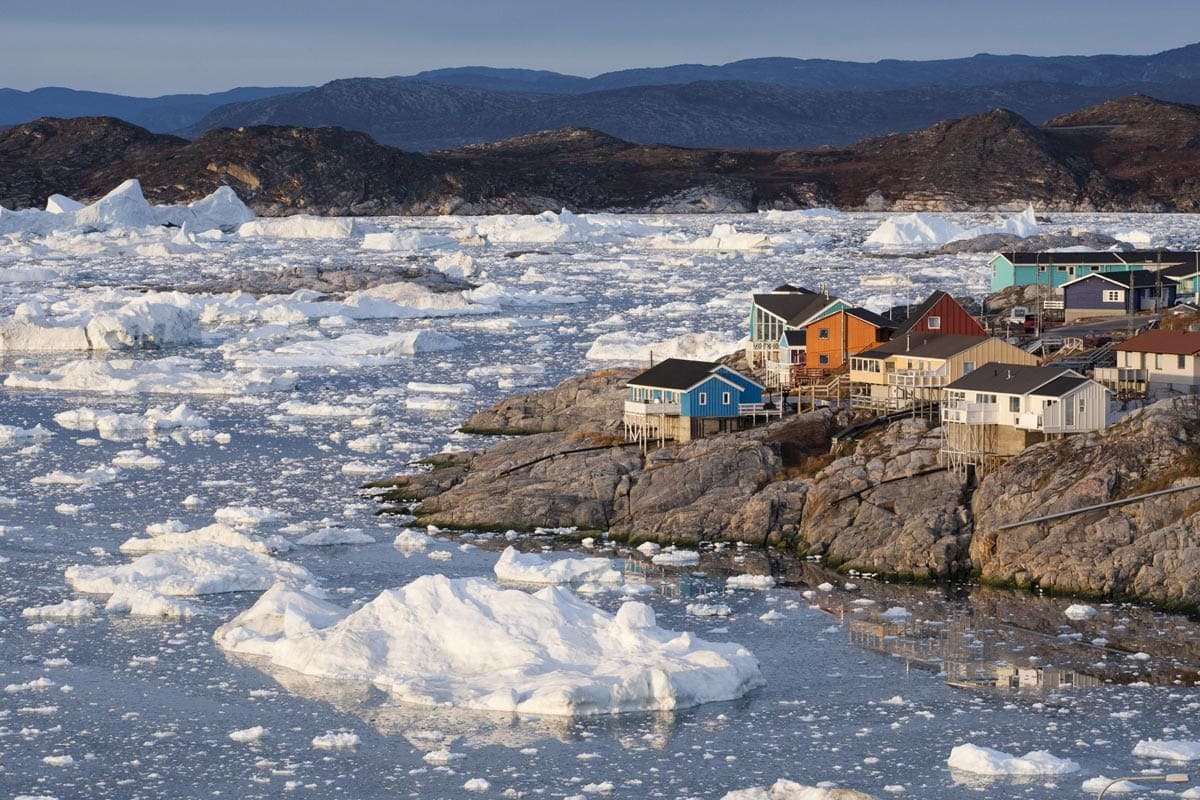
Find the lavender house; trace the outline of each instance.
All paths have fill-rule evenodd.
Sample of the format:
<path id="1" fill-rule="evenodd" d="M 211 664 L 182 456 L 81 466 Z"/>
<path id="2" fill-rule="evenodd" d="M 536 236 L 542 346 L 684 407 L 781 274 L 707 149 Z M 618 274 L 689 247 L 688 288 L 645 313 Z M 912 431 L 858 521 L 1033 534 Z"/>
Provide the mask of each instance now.
<path id="1" fill-rule="evenodd" d="M 1177 286 L 1175 280 L 1163 274 L 1144 270 L 1126 272 L 1101 274 L 1097 273 L 1074 279 L 1063 284 L 1064 319 L 1068 323 L 1081 318 L 1128 315 L 1143 311 L 1155 311 L 1175 305 Z"/>

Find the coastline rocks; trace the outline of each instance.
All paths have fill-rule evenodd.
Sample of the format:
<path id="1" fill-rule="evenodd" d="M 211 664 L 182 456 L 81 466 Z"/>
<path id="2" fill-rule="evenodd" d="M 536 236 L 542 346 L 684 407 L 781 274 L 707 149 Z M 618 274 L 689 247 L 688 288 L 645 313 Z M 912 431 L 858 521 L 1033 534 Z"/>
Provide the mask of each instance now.
<path id="1" fill-rule="evenodd" d="M 977 524 L 970 554 L 984 581 L 1022 586 L 1033 585 L 1056 592 L 1119 597 L 1130 596 L 1170 603 L 1195 603 L 1200 596 L 1200 518 L 1194 515 L 1197 491 L 1162 495 L 1110 508 L 1085 512 L 1064 518 L 999 531 L 1002 525 L 1200 481 L 1194 439 L 1200 429 L 1200 408 L 1192 397 L 1163 401 L 1133 413 L 1104 433 L 1079 436 L 1031 447 L 984 478 L 972 501 Z"/>
<path id="2" fill-rule="evenodd" d="M 931 429 L 923 419 L 911 419 L 892 424 L 881 435 L 865 439 L 853 455 L 836 460 L 813 478 L 798 536 L 810 554 L 821 554 L 829 565 L 867 572 L 908 575 L 920 578 L 954 577 L 969 571 L 967 553 L 971 535 L 971 519 L 965 482 L 952 472 L 938 469 L 937 454 L 942 442 L 942 429 Z"/>
<path id="3" fill-rule="evenodd" d="M 553 388 L 507 398 L 471 416 L 462 427 L 463 431 L 503 434 L 525 434 L 555 432 L 599 432 L 614 433 L 620 431 L 625 397 L 625 383 L 641 371 L 632 367 L 604 370 L 570 378 Z"/>

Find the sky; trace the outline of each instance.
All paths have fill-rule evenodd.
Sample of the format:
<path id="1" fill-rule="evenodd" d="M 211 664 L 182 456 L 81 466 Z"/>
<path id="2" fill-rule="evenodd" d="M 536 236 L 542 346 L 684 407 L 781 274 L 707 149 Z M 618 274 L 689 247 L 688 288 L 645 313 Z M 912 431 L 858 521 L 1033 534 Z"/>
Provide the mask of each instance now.
<path id="1" fill-rule="evenodd" d="M 4 0 L 0 5 L 0 86 L 21 89 L 58 86 L 145 96 L 183 92 L 211 92 L 239 86 L 313 85 L 344 77 L 405 75 L 433 68 L 469 65 L 536 68 L 587 76 L 622 68 L 690 63 L 715 64 L 762 56 L 855 60 L 955 58 L 982 52 L 1042 55 L 1157 52 L 1200 40 L 1200 3 L 1195 0 L 1002 0 L 645 0 L 292 0 L 206 0 L 198 4 L 142 0 Z"/>

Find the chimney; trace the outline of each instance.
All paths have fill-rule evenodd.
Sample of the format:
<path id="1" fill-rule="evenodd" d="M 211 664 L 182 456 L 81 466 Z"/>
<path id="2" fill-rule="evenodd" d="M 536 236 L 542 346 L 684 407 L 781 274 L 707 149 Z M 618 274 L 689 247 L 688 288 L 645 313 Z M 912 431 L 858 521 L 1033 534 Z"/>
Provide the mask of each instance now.
<path id="1" fill-rule="evenodd" d="M 652 348 L 649 352 L 649 365 L 652 369 L 654 365 L 654 356 Z"/>
<path id="2" fill-rule="evenodd" d="M 1007 380 L 1011 380 L 1013 376 L 1012 374 L 1012 370 L 1008 368 L 1006 378 Z"/>
<path id="3" fill-rule="evenodd" d="M 911 350 L 911 334 L 906 334 L 906 344 L 905 351 L 908 352 Z"/>

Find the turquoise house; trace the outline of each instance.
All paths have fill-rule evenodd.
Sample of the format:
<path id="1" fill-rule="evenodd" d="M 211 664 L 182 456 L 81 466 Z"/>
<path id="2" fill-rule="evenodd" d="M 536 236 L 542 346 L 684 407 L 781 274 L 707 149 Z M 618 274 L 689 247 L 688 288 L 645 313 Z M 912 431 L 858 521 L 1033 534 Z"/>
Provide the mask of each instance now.
<path id="1" fill-rule="evenodd" d="M 1181 268 L 1191 264 L 1200 272 L 1200 253 L 1187 251 L 1140 250 L 1119 252 L 1115 251 L 1013 252 L 997 253 L 988 263 L 991 269 L 991 292 L 997 292 L 1012 286 L 1038 285 L 1056 289 L 1068 282 L 1092 274 L 1103 274 L 1144 270 L 1155 271 Z"/>

